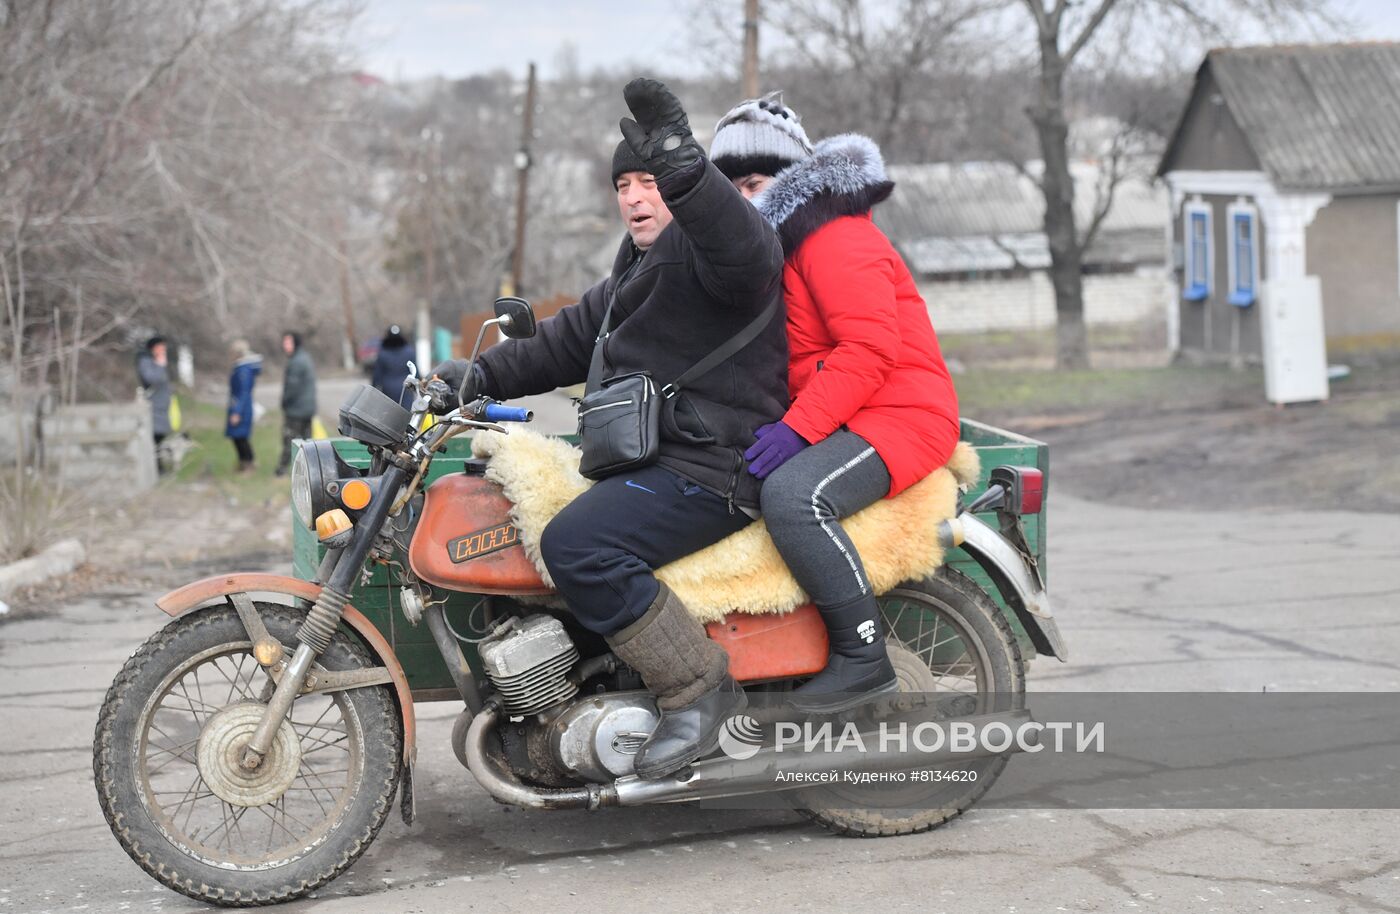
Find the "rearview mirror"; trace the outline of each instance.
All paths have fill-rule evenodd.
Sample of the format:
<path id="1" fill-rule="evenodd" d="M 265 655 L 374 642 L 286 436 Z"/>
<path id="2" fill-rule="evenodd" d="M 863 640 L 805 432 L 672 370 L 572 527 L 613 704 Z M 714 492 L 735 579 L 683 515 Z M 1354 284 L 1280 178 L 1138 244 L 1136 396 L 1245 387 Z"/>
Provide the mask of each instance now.
<path id="1" fill-rule="evenodd" d="M 494 308 L 500 330 L 507 338 L 522 339 L 533 337 L 536 331 L 535 316 L 529 303 L 522 298 L 512 296 L 499 298 L 494 303 Z"/>

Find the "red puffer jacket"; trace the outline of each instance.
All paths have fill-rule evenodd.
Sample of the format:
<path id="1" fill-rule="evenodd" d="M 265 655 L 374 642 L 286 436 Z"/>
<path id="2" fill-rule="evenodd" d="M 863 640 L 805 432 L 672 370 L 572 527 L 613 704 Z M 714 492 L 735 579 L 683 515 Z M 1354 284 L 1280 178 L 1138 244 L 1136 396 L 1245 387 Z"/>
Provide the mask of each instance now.
<path id="1" fill-rule="evenodd" d="M 778 225 L 786 253 L 784 281 L 789 349 L 789 392 L 793 402 L 783 420 L 808 442 L 817 443 L 843 426 L 870 442 L 885 463 L 892 477 L 891 497 L 946 463 L 960 435 L 956 394 L 923 300 L 902 258 L 870 218 L 870 206 L 886 198 L 893 186 L 885 177 L 877 148 L 866 138 L 847 135 L 819 143 L 812 157 L 784 171 L 757 204 Z"/>
<path id="2" fill-rule="evenodd" d="M 946 463 L 960 436 L 955 388 L 945 365 L 925 305 L 905 264 L 868 215 L 839 217 L 815 231 L 786 263 L 784 280 L 789 346 L 789 391 L 794 401 L 783 420 L 809 442 L 816 443 L 843 426 L 871 443 L 892 475 L 892 496 Z"/>

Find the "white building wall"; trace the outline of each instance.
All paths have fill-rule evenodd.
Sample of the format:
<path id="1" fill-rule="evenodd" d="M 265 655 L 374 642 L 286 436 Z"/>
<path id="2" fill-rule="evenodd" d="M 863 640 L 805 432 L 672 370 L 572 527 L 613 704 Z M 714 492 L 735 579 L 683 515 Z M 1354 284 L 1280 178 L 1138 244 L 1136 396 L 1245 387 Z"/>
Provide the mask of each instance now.
<path id="1" fill-rule="evenodd" d="M 1047 272 L 1037 271 L 1023 278 L 919 283 L 919 291 L 927 303 L 934 328 L 939 333 L 977 332 L 1049 328 L 1055 325 L 1054 291 Z M 1122 324 L 1161 318 L 1174 299 L 1169 273 L 1164 268 L 1144 268 L 1133 274 L 1092 275 L 1084 277 L 1085 319 L 1091 325 Z"/>

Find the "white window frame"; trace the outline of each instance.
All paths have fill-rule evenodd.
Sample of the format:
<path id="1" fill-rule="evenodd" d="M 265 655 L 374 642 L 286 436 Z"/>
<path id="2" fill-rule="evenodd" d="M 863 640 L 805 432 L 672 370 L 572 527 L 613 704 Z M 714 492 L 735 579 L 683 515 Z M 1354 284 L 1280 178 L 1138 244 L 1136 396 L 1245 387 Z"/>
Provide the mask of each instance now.
<path id="1" fill-rule="evenodd" d="M 1189 301 L 1203 301 L 1211 297 L 1214 290 L 1213 211 L 1212 205 L 1199 199 L 1195 199 L 1186 203 L 1183 208 L 1184 273 L 1182 297 Z M 1196 215 L 1203 215 L 1205 224 L 1205 267 L 1204 272 L 1205 282 L 1204 289 L 1198 293 L 1193 280 L 1196 273 L 1195 249 L 1193 231 L 1193 222 Z"/>
<path id="2" fill-rule="evenodd" d="M 1242 199 L 1227 205 L 1227 255 L 1229 290 L 1228 295 L 1230 302 L 1238 307 L 1250 307 L 1258 298 L 1261 279 L 1259 269 L 1259 216 L 1257 207 Z M 1246 216 L 1250 220 L 1251 234 L 1251 270 L 1252 282 L 1249 301 L 1236 299 L 1239 291 L 1238 278 L 1238 240 L 1236 236 L 1236 216 Z"/>

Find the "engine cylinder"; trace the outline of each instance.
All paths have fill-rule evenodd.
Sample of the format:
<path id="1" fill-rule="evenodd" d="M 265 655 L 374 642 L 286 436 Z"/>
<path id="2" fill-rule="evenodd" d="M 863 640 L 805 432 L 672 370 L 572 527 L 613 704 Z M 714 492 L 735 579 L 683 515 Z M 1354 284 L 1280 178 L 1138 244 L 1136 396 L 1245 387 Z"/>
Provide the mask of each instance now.
<path id="1" fill-rule="evenodd" d="M 479 644 L 479 651 L 486 673 L 501 695 L 506 713 L 512 716 L 531 716 L 575 697 L 579 686 L 566 677 L 579 658 L 576 648 L 559 620 L 544 614 L 536 614 L 523 618 L 511 617 Z"/>

